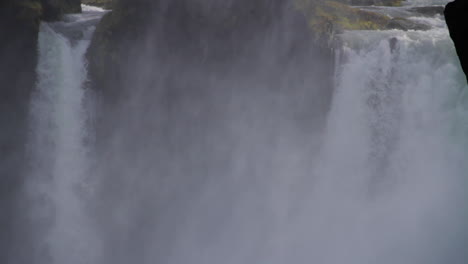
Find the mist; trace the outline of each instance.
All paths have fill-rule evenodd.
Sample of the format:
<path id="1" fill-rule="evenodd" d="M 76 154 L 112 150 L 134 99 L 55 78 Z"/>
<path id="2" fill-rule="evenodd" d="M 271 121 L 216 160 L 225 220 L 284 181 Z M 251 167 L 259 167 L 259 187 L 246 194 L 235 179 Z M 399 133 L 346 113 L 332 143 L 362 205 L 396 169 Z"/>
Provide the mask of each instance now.
<path id="1" fill-rule="evenodd" d="M 287 200 L 297 190 L 303 192 L 302 182 L 312 184 L 313 180 L 308 173 L 318 148 L 332 91 L 331 77 L 321 78 L 333 71 L 333 61 L 326 61 L 319 48 L 310 48 L 305 45 L 313 42 L 302 37 L 300 28 L 287 28 L 289 19 L 281 9 L 272 14 L 262 9 L 267 5 L 256 7 L 255 12 L 265 12 L 262 19 L 249 17 L 250 8 L 237 3 L 242 15 L 247 16 L 245 24 L 234 28 L 196 28 L 185 14 L 181 17 L 171 12 L 182 12 L 180 6 L 168 6 L 169 21 L 154 20 L 159 22 L 148 28 L 151 33 L 129 54 L 138 61 L 124 70 L 122 99 L 104 109 L 105 121 L 97 125 L 104 135 L 103 152 L 98 158 L 100 206 L 96 209 L 104 219 L 101 231 L 105 232 L 105 247 L 110 253 L 104 262 L 117 263 L 139 262 L 150 263 L 156 259 L 170 263 L 193 261 L 201 262 L 276 261 L 272 254 L 280 241 L 275 234 L 288 220 L 288 211 L 294 210 Z M 196 16 L 224 6 L 200 2 L 186 5 L 187 11 Z M 102 92 L 114 95 L 113 86 Z M 220 30 L 227 30 L 226 36 L 216 36 Z M 223 22 L 223 17 L 212 18 Z M 282 204 L 281 208 L 276 207 L 276 203 Z"/>
<path id="2" fill-rule="evenodd" d="M 442 5 L 441 1 L 407 1 L 400 7 L 374 7 L 377 14 L 400 14 L 422 29 L 340 30 L 334 23 L 320 25 L 323 32 L 317 30 L 316 18 L 299 9 L 321 2 L 265 1 L 166 0 L 152 1 L 121 1 L 114 2 L 112 12 L 83 4 L 81 14 L 67 15 L 59 22 L 40 22 L 35 85 L 27 101 L 27 134 L 24 138 L 24 162 L 19 189 L 13 201 L 18 208 L 11 214 L 13 239 L 8 251 L 7 263 L 70 264 L 230 263 L 409 264 L 464 263 L 468 257 L 466 251 L 466 186 L 468 127 L 464 119 L 467 110 L 466 87 L 443 17 L 419 15 L 412 7 Z"/>

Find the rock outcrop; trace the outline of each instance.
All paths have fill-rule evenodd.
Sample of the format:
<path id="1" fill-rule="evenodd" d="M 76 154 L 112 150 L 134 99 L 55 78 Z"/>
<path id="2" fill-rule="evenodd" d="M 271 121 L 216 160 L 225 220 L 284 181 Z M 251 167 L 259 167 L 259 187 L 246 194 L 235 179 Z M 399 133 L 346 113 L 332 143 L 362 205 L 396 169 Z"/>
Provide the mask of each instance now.
<path id="1" fill-rule="evenodd" d="M 87 5 L 91 5 L 101 7 L 105 9 L 112 9 L 113 3 L 115 1 L 111 0 L 82 0 L 82 3 Z"/>
<path id="2" fill-rule="evenodd" d="M 339 32 L 343 30 L 388 30 L 392 29 L 403 30 L 428 30 L 430 27 L 403 17 L 391 17 L 378 12 L 372 11 L 365 8 L 352 6 L 345 0 L 296 0 L 300 10 L 304 11 L 309 20 L 315 34 L 322 35 L 329 35 L 332 28 L 334 32 Z M 400 5 L 396 1 L 392 2 L 388 1 L 387 5 Z M 422 8 L 422 12 L 434 12 L 434 10 Z M 371 5 L 377 4 L 371 1 Z M 417 12 L 416 8 L 413 12 Z"/>
<path id="3" fill-rule="evenodd" d="M 241 48 L 250 46 L 244 41 L 259 37 L 258 32 L 268 34 L 266 29 L 282 19 L 296 25 L 290 26 L 286 31 L 293 31 L 290 42 L 305 46 L 311 41 L 317 46 L 329 46 L 334 34 L 343 30 L 377 30 L 381 29 L 418 30 L 428 30 L 428 26 L 403 18 L 391 18 L 385 15 L 353 7 L 348 4 L 400 5 L 402 1 L 359 1 L 339 0 L 335 1 L 321 0 L 282 0 L 268 1 L 264 0 L 248 1 L 244 0 L 232 1 L 189 1 L 185 0 L 173 1 L 159 0 L 155 1 L 141 0 L 136 1 L 118 0 L 84 0 L 84 3 L 113 7 L 113 11 L 104 17 L 97 29 L 88 54 L 91 78 L 96 87 L 118 87 L 123 73 L 119 70 L 129 56 L 131 42 L 135 43 L 148 42 L 142 39 L 151 34 L 153 40 L 158 40 L 158 48 L 155 52 L 162 56 L 178 54 L 185 59 L 192 57 L 192 61 L 203 60 L 205 65 L 210 61 L 230 60 L 233 58 L 252 57 L 243 53 L 253 49 Z M 114 80 L 118 85 L 110 85 Z"/>
<path id="4" fill-rule="evenodd" d="M 450 35 L 455 45 L 457 53 L 460 59 L 461 65 L 466 75 L 468 81 L 468 21 L 466 15 L 468 12 L 468 2 L 465 0 L 457 0 L 446 5 L 445 11 L 445 16 L 446 20 L 450 33 Z"/>
<path id="5" fill-rule="evenodd" d="M 371 5 L 378 6 L 401 6 L 403 0 L 349 0 L 349 3 L 352 5 L 363 6 L 373 6 Z"/>
<path id="6" fill-rule="evenodd" d="M 40 0 L 43 8 L 43 20 L 49 21 L 58 20 L 65 14 L 72 13 L 81 13 L 81 0 Z"/>
<path id="7" fill-rule="evenodd" d="M 424 16 L 429 17 L 433 17 L 437 15 L 444 15 L 444 7 L 442 6 L 425 6 L 421 7 L 413 7 L 409 9 L 410 11 L 418 14 Z"/>
<path id="8" fill-rule="evenodd" d="M 19 237 L 13 231 L 16 223 L 13 219 L 19 207 L 17 197 L 22 181 L 21 174 L 26 162 L 25 143 L 28 129 L 27 124 L 29 100 L 29 96 L 34 86 L 35 80 L 35 70 L 37 58 L 37 41 L 39 26 L 39 20 L 42 14 L 42 9 L 39 3 L 28 1 L 9 1 L 0 3 L 0 127 L 0 207 L 2 211 L 0 215 L 0 249 L 0 263 L 22 263 L 18 261 L 12 262 L 9 254 L 13 254 L 13 245 L 22 244 L 18 241 Z"/>
<path id="9" fill-rule="evenodd" d="M 151 34 L 151 41 L 157 49 L 151 52 L 159 59 L 178 60 L 182 59 L 192 63 L 202 62 L 204 66 L 213 65 L 218 69 L 231 66 L 241 58 L 255 58 L 258 52 L 255 48 L 259 41 L 266 41 L 267 36 L 271 35 L 273 28 L 276 34 L 282 34 L 288 38 L 288 45 L 278 44 L 278 58 L 287 57 L 299 50 L 308 47 L 313 39 L 313 35 L 308 26 L 308 22 L 302 13 L 293 7 L 293 1 L 276 1 L 256 0 L 235 1 L 231 4 L 217 1 L 168 1 L 164 0 L 154 1 L 130 1 L 120 0 L 115 3 L 114 10 L 103 18 L 97 29 L 88 54 L 90 65 L 90 74 L 95 86 L 104 89 L 108 87 L 119 87 L 105 82 L 113 82 L 120 83 L 119 78 L 126 75 L 118 70 L 127 62 L 123 61 L 129 58 L 129 54 L 132 43 L 149 42 L 145 39 Z M 278 30 L 280 26 L 287 27 L 282 33 Z M 318 53 L 327 55 L 328 51 Z"/>

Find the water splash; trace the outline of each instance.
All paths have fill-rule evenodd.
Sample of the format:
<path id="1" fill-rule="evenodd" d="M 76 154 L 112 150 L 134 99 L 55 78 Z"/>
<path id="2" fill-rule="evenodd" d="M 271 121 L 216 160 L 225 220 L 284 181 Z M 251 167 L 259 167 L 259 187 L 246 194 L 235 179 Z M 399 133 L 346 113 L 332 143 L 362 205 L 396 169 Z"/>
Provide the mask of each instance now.
<path id="1" fill-rule="evenodd" d="M 37 229 L 44 229 L 40 236 L 35 238 L 37 250 L 35 258 L 36 263 L 96 263 L 99 244 L 91 227 L 90 219 L 86 212 L 86 205 L 91 191 L 89 183 L 90 155 L 92 147 L 86 143 L 90 136 L 88 127 L 91 115 L 86 105 L 88 95 L 84 88 L 87 76 L 85 53 L 91 41 L 86 38 L 94 28 L 88 24 L 80 27 L 77 31 L 81 31 L 82 40 L 72 40 L 55 30 L 69 27 L 71 23 L 76 23 L 80 17 L 86 17 L 89 13 L 82 15 L 74 15 L 77 19 L 70 18 L 73 22 L 62 22 L 51 24 L 43 23 L 40 28 L 39 41 L 39 63 L 37 67 L 38 81 L 31 103 L 31 133 L 30 144 L 31 167 L 30 180 L 27 185 L 29 196 L 37 200 L 32 207 L 31 218 Z M 86 18 L 79 21 L 89 22 Z M 96 20 L 95 13 L 91 19 Z M 48 222 L 46 226 L 39 223 Z"/>

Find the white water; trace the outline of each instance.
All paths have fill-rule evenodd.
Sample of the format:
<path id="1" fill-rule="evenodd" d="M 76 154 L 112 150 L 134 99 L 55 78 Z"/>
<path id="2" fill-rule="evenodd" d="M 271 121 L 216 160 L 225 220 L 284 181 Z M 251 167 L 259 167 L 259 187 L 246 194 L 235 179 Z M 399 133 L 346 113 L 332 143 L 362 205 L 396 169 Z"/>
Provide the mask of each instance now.
<path id="1" fill-rule="evenodd" d="M 339 66 L 337 84 L 320 161 L 316 171 L 320 180 L 310 198 L 309 210 L 312 229 L 311 233 L 322 234 L 320 243 L 313 251 L 318 253 L 319 263 L 442 263 L 451 259 L 447 250 L 460 242 L 456 239 L 462 237 L 466 217 L 463 203 L 466 184 L 467 164 L 466 111 L 462 100 L 466 87 L 451 41 L 445 28 L 436 28 L 426 32 L 406 32 L 398 31 L 376 32 L 366 31 L 345 33 L 342 37 L 346 45 L 341 54 L 343 64 Z M 389 41 L 392 38 L 399 39 L 392 53 Z M 333 230 L 329 236 L 324 230 Z"/>
<path id="2" fill-rule="evenodd" d="M 116 252 L 116 256 L 125 255 L 126 259 L 116 263 L 142 259 L 141 263 L 232 263 L 403 264 L 460 263 L 457 249 L 460 245 L 466 220 L 464 210 L 468 123 L 464 120 L 468 109 L 465 104 L 465 79 L 460 70 L 448 33 L 438 17 L 427 21 L 436 28 L 426 32 L 383 31 L 358 31 L 345 33 L 342 37 L 345 46 L 340 54 L 336 77 L 336 89 L 321 150 L 312 170 L 287 142 L 276 142 L 270 153 L 255 150 L 255 140 L 260 140 L 264 135 L 242 140 L 252 141 L 248 154 L 237 158 L 228 179 L 213 177 L 195 199 L 189 201 L 190 194 L 167 202 L 165 213 L 156 212 L 160 229 L 167 228 L 171 230 L 144 230 L 144 237 L 130 234 L 135 224 L 130 216 L 122 216 L 121 231 L 128 240 L 113 248 L 144 253 L 136 256 Z M 32 213 L 33 218 L 42 218 L 51 223 L 37 243 L 46 249 L 51 259 L 41 263 L 100 263 L 102 232 L 96 230 L 93 216 L 88 215 L 87 205 L 92 204 L 93 180 L 88 177 L 91 165 L 88 122 L 92 116 L 86 109 L 87 93 L 83 86 L 87 75 L 84 54 L 89 44 L 88 38 L 71 41 L 53 30 L 54 25 L 43 24 L 41 29 L 40 44 L 39 82 L 32 104 L 32 120 L 33 180 L 29 185 L 32 196 L 42 198 Z M 131 200 L 117 204 L 115 212 L 136 213 L 147 204 L 149 211 L 157 201 L 145 200 L 142 206 Z M 271 175 L 249 176 L 250 171 L 271 171 Z M 389 41 L 392 37 L 398 40 L 392 52 Z M 170 234 L 177 237 L 160 237 L 152 234 Z M 144 249 L 132 249 L 133 244 L 144 245 Z M 171 249 L 159 256 L 159 248 Z M 70 24 L 83 16 L 75 16 Z M 180 203 L 186 207 L 175 208 Z M 153 197 L 150 193 L 141 197 Z M 111 255 L 102 259 L 113 259 Z M 266 155 L 258 158 L 257 153 Z"/>
<path id="3" fill-rule="evenodd" d="M 99 246 L 91 228 L 90 219 L 86 213 L 86 202 L 91 190 L 88 177 L 92 147 L 87 144 L 90 135 L 88 126 L 92 116 L 85 104 L 89 99 L 84 86 L 87 79 L 85 53 L 90 43 L 90 37 L 94 28 L 91 24 L 102 16 L 102 11 L 91 10 L 80 15 L 71 15 L 67 17 L 68 22 L 62 22 L 51 24 L 43 23 L 40 28 L 39 41 L 39 62 L 37 68 L 38 78 L 37 87 L 31 102 L 31 136 L 30 140 L 31 158 L 31 180 L 27 187 L 30 196 L 37 201 L 31 217 L 35 223 L 46 220 L 52 223 L 36 242 L 39 251 L 44 250 L 49 253 L 38 253 L 36 260 L 47 259 L 46 263 L 95 263 Z M 58 33 L 62 30 L 70 35 Z M 79 39 L 74 39 L 77 33 Z"/>
<path id="4" fill-rule="evenodd" d="M 452 1 L 453 0 L 405 0 L 407 1 L 403 3 L 407 5 L 421 6 L 438 5 L 444 5 Z"/>

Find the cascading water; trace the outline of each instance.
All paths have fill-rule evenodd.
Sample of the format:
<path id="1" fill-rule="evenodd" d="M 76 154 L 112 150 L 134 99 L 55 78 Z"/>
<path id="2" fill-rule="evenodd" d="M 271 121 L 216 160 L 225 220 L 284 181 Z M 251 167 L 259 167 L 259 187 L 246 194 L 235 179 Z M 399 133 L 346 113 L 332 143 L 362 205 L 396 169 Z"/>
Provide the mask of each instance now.
<path id="1" fill-rule="evenodd" d="M 228 89 L 231 82 L 222 82 L 216 95 L 171 95 L 183 102 L 175 107 L 161 106 L 155 116 L 137 116 L 137 121 L 160 118 L 158 125 L 145 126 L 149 131 L 118 131 L 114 133 L 145 135 L 145 150 L 129 148 L 140 159 L 127 165 L 128 153 L 105 153 L 116 159 L 108 169 L 109 157 L 94 157 L 89 123 L 92 116 L 88 107 L 89 95 L 84 88 L 87 78 L 85 55 L 94 24 L 103 12 L 86 8 L 83 15 L 69 16 L 67 22 L 41 25 L 39 79 L 31 110 L 31 172 L 28 193 L 35 200 L 31 217 L 44 232 L 35 236 L 37 263 L 171 264 L 190 263 L 237 263 L 402 264 L 463 263 L 467 258 L 464 248 L 467 237 L 462 228 L 467 217 L 464 205 L 468 123 L 463 121 L 467 111 L 464 78 L 442 18 L 410 18 L 433 27 L 428 31 L 347 31 L 340 36 L 343 46 L 337 58 L 335 90 L 324 136 L 308 135 L 291 120 L 300 112 L 287 111 L 295 105 L 304 103 L 302 89 L 257 89 L 247 80 L 252 89 Z M 218 113 L 222 118 L 206 125 L 198 116 L 212 114 L 203 107 L 214 98 L 224 102 L 212 107 L 229 113 Z M 105 178 L 96 167 L 124 174 L 124 178 Z M 173 134 L 167 136 L 160 123 L 171 127 Z M 321 138 L 320 150 L 315 144 L 303 143 Z M 101 181 L 95 195 L 93 176 Z M 163 151 L 150 149 L 154 140 Z M 91 157 L 95 158 L 103 164 L 94 167 Z M 140 102 L 132 102 L 131 108 L 138 108 Z M 206 127 L 218 129 L 204 134 Z M 246 85 L 241 79 L 234 85 Z M 194 143 L 187 136 L 199 138 Z"/>
<path id="2" fill-rule="evenodd" d="M 465 213 L 463 203 L 466 184 L 466 135 L 467 127 L 463 117 L 466 113 L 463 96 L 466 88 L 450 38 L 441 17 L 424 20 L 436 28 L 428 31 L 354 31 L 343 34 L 342 39 L 344 46 L 340 55 L 342 62 L 338 67 L 337 83 L 319 164 L 316 169 L 319 180 L 306 206 L 317 215 L 309 220 L 313 231 L 323 235 L 318 246 L 310 250 L 318 254 L 321 263 L 440 263 L 444 262 L 461 263 L 467 255 L 453 255 L 463 236 Z M 314 230 L 326 228 L 334 233 L 328 236 L 326 231 Z"/>
<path id="3" fill-rule="evenodd" d="M 85 53 L 90 43 L 94 27 L 104 12 L 100 9 L 83 6 L 83 14 L 66 16 L 66 22 L 46 23 L 41 24 L 39 39 L 39 63 L 37 67 L 38 79 L 37 88 L 31 101 L 31 132 L 30 143 L 31 169 L 30 182 L 27 187 L 30 198 L 38 200 L 31 215 L 33 223 L 37 224 L 45 221 L 49 223 L 43 235 L 36 241 L 38 254 L 35 258 L 38 264 L 43 258 L 44 263 L 95 263 L 96 253 L 99 249 L 90 226 L 90 220 L 86 213 L 86 198 L 90 189 L 87 183 L 89 181 L 90 155 L 92 147 L 88 143 L 90 134 L 88 130 L 91 114 L 87 107 L 88 95 L 85 88 L 87 76 Z"/>

